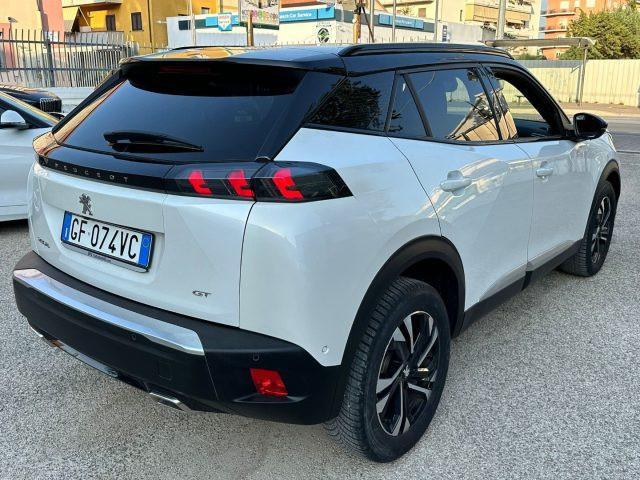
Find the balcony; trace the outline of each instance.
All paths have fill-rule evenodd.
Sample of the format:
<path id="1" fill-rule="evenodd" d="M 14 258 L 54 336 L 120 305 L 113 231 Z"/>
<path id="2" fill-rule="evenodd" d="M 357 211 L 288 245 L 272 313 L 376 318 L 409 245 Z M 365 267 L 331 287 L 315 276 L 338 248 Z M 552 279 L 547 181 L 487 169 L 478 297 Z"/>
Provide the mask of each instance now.
<path id="1" fill-rule="evenodd" d="M 548 9 L 550 10 L 545 10 L 541 11 L 541 16 L 561 16 L 565 15 L 572 16 L 576 14 L 575 10 L 571 9 Z"/>
<path id="2" fill-rule="evenodd" d="M 497 0 L 467 0 L 465 6 L 465 11 L 464 20 L 469 21 L 492 24 L 497 23 L 499 9 Z M 506 13 L 506 21 L 507 25 L 520 25 L 524 26 L 529 24 L 533 11 L 531 4 L 516 4 L 508 1 Z"/>
<path id="3" fill-rule="evenodd" d="M 532 1 L 528 0 L 524 0 L 521 2 L 516 2 L 512 0 L 508 0 L 506 7 L 508 12 L 515 12 L 531 14 L 532 10 Z M 499 0 L 467 0 L 466 3 L 467 7 L 470 5 L 478 7 L 485 7 L 498 10 L 499 6 Z"/>
<path id="4" fill-rule="evenodd" d="M 87 6 L 110 5 L 119 5 L 123 3 L 123 0 L 62 0 L 62 7 L 76 7 Z"/>
<path id="5" fill-rule="evenodd" d="M 567 25 L 558 25 L 556 26 L 540 26 L 539 30 L 542 32 L 548 33 L 557 32 L 565 32 L 569 29 Z"/>

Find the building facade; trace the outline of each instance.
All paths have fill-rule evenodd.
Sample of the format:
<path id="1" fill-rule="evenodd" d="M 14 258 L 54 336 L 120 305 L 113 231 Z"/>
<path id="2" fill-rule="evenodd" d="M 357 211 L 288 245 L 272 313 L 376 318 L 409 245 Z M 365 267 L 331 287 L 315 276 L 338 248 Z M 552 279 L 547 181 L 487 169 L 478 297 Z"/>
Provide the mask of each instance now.
<path id="1" fill-rule="evenodd" d="M 440 13 L 439 17 L 441 22 L 453 22 L 476 25 L 495 31 L 497 26 L 499 4 L 499 0 L 440 0 L 439 5 Z M 506 35 L 512 38 L 537 38 L 540 24 L 540 0 L 507 0 L 506 21 L 505 31 Z M 398 11 L 410 15 L 431 19 L 435 18 L 436 0 L 397 0 Z M 391 11 L 394 0 L 381 0 L 387 10 Z"/>
<path id="2" fill-rule="evenodd" d="M 66 30 L 72 32 L 121 32 L 126 41 L 134 41 L 152 50 L 166 47 L 168 43 L 166 18 L 176 16 L 187 16 L 189 12 L 189 0 L 62 0 Z M 206 14 L 218 12 L 221 4 L 221 0 L 192 0 L 194 14 Z"/>
<path id="3" fill-rule="evenodd" d="M 562 38 L 566 37 L 570 22 L 578 18 L 581 12 L 589 13 L 615 9 L 627 4 L 626 0 L 547 0 L 547 8 L 541 12 L 544 19 L 544 25 L 539 28 L 546 39 L 553 38 Z M 551 59 L 557 58 L 566 48 L 547 47 L 542 50 L 546 58 Z"/>

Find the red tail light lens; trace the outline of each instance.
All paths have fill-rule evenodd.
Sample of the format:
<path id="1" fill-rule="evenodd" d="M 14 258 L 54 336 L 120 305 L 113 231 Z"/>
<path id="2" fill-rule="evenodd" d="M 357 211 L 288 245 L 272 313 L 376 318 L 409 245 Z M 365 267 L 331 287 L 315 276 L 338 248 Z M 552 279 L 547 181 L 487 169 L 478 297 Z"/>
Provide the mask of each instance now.
<path id="1" fill-rule="evenodd" d="M 245 173 L 243 169 L 238 169 L 229 173 L 227 177 L 232 187 L 237 195 L 244 197 L 249 197 L 253 199 L 254 195 L 252 190 L 249 185 L 248 179 L 246 178 Z"/>
<path id="2" fill-rule="evenodd" d="M 300 191 L 296 189 L 296 185 L 289 168 L 280 168 L 273 175 L 272 179 L 278 191 L 285 199 L 294 200 L 303 199 L 304 197 Z"/>
<path id="3" fill-rule="evenodd" d="M 272 370 L 251 368 L 250 373 L 257 392 L 262 395 L 278 397 L 283 397 L 288 395 L 288 392 L 284 383 L 278 371 Z"/>
<path id="4" fill-rule="evenodd" d="M 183 195 L 259 201 L 284 202 L 306 202 L 351 196 L 352 193 L 335 170 L 320 164 L 299 162 L 247 162 L 198 165 L 185 165 L 174 167 L 165 180 L 166 191 Z"/>
<path id="5" fill-rule="evenodd" d="M 207 187 L 206 183 L 203 177 L 203 174 L 201 170 L 194 170 L 189 173 L 188 178 L 190 184 L 195 192 L 201 195 L 212 195 L 211 189 Z"/>

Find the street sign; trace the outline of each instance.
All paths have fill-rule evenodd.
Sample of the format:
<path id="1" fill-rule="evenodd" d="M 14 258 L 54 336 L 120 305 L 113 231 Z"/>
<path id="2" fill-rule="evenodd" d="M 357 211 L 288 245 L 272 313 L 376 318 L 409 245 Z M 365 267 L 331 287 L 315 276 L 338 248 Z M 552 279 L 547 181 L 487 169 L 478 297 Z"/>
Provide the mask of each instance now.
<path id="1" fill-rule="evenodd" d="M 228 13 L 222 13 L 217 15 L 218 23 L 218 28 L 222 31 L 228 31 L 232 29 L 232 14 Z"/>

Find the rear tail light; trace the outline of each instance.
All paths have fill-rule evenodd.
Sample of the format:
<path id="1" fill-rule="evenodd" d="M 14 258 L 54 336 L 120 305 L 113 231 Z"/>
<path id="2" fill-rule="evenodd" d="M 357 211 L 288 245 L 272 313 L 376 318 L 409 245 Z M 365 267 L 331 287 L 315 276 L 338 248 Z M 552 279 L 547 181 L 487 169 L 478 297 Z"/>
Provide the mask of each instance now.
<path id="1" fill-rule="evenodd" d="M 266 163 L 251 162 L 247 163 L 233 163 L 179 166 L 171 170 L 165 182 L 167 190 L 183 195 L 258 201 L 287 202 L 304 202 L 351 196 L 351 192 L 337 172 L 331 168 L 313 163 L 291 162 L 270 162 Z"/>
<path id="2" fill-rule="evenodd" d="M 288 392 L 284 383 L 278 371 L 263 369 L 251 368 L 250 373 L 257 392 L 262 395 L 278 397 L 283 397 L 288 395 Z"/>

